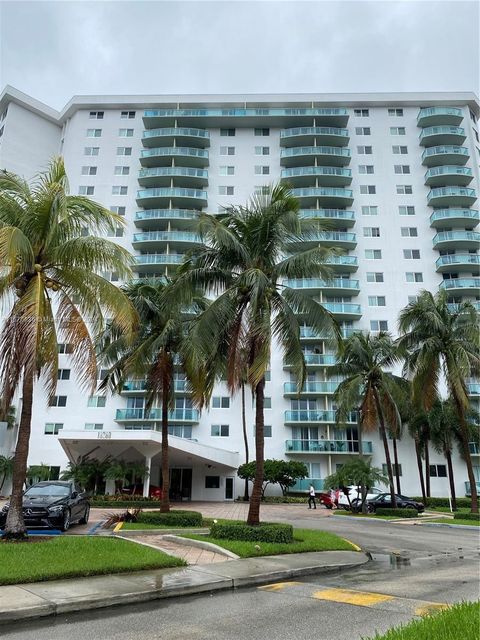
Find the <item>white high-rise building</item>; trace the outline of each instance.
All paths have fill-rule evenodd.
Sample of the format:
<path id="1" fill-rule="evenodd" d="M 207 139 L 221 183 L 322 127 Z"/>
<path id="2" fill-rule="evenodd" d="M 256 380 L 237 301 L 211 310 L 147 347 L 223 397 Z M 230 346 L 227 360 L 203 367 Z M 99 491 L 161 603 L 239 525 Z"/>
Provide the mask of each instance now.
<path id="1" fill-rule="evenodd" d="M 342 248 L 345 253 L 334 260 L 335 278 L 331 283 L 309 280 L 289 282 L 290 286 L 305 289 L 332 311 L 347 334 L 353 330 L 396 332 L 398 312 L 423 289 L 447 288 L 453 303 L 470 298 L 479 307 L 479 212 L 475 207 L 479 185 L 480 144 L 478 123 L 480 104 L 472 93 L 116 96 L 75 96 L 60 113 L 8 86 L 0 97 L 0 167 L 30 178 L 46 167 L 52 155 L 64 155 L 72 194 L 84 194 L 126 217 L 126 229 L 119 229 L 114 240 L 133 251 L 139 277 L 173 273 L 186 251 L 200 241 L 191 226 L 200 211 L 219 212 L 225 205 L 245 203 L 252 194 L 279 180 L 290 183 L 300 201 L 303 217 L 327 220 L 331 229 L 310 242 Z M 55 405 L 47 407 L 42 389 L 36 388 L 29 464 L 49 464 L 53 476 L 83 455 L 145 461 L 151 467 L 150 484 L 160 484 L 159 409 L 144 414 L 143 381 L 131 380 L 120 396 L 87 396 L 79 390 L 68 356 L 68 345 L 59 345 L 60 365 Z M 338 428 L 331 394 L 338 383 L 327 376 L 334 359 L 323 341 L 304 326 L 302 336 L 308 369 L 308 384 L 300 397 L 279 352 L 273 352 L 266 390 L 266 457 L 304 461 L 316 486 L 351 455 L 358 455 L 358 434 L 355 418 Z M 200 415 L 192 406 L 178 371 L 176 408 L 171 415 L 171 497 L 220 500 L 234 498 L 243 491 L 235 470 L 244 460 L 240 397 L 230 397 L 225 384 L 218 383 L 209 408 Z M 413 443 L 406 433 L 399 444 L 403 494 L 420 494 Z M 445 459 L 431 451 L 431 495 L 449 495 Z M 380 468 L 386 460 L 378 434 L 364 435 L 363 449 Z M 459 454 L 455 453 L 455 479 L 458 496 L 466 495 L 467 473 Z M 254 451 L 254 417 L 249 397 L 247 410 L 250 450 Z M 0 439 L 3 454 L 11 452 L 13 433 L 2 432 Z M 476 477 L 480 481 L 479 448 L 472 442 Z M 471 402 L 478 403 L 480 384 L 470 381 Z"/>

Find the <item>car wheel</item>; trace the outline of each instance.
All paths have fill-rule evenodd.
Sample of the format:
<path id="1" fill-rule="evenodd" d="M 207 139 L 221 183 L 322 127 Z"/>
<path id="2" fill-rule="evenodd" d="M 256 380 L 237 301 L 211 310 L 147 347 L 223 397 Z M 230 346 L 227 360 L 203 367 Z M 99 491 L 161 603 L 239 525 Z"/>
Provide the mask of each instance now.
<path id="1" fill-rule="evenodd" d="M 68 530 L 70 526 L 70 522 L 71 514 L 69 509 L 66 509 L 63 514 L 63 521 L 61 527 L 60 525 L 60 530 L 64 532 Z"/>
<path id="2" fill-rule="evenodd" d="M 352 501 L 351 506 L 351 510 L 356 513 L 360 510 L 361 506 L 361 501 L 358 499 L 356 499 Z"/>
<path id="3" fill-rule="evenodd" d="M 79 520 L 79 524 L 87 524 L 89 519 L 90 509 L 90 505 L 87 504 L 85 510 L 83 517 Z"/>
<path id="4" fill-rule="evenodd" d="M 367 508 L 368 513 L 375 513 L 375 509 L 372 505 L 368 505 Z"/>

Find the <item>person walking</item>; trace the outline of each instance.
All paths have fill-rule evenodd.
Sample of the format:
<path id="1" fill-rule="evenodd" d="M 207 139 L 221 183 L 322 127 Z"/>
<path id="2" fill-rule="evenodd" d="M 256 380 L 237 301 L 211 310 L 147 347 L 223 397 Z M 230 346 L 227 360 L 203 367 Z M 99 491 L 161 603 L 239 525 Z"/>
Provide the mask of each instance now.
<path id="1" fill-rule="evenodd" d="M 316 502 L 315 489 L 313 485 L 314 484 L 310 484 L 309 490 L 309 494 L 308 503 L 309 507 L 307 508 L 311 509 L 311 506 L 313 502 L 313 505 L 314 509 L 316 509 Z"/>

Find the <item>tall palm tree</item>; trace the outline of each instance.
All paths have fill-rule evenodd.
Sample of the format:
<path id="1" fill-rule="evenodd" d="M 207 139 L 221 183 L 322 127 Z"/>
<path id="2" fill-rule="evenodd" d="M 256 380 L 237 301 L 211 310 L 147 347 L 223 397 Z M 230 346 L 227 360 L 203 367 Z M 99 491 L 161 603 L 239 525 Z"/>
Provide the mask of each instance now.
<path id="1" fill-rule="evenodd" d="M 300 340 L 300 316 L 320 334 L 335 334 L 335 323 L 331 315 L 318 303 L 302 292 L 281 284 L 284 278 L 331 277 L 331 272 L 324 264 L 332 252 L 319 246 L 290 255 L 292 243 L 298 244 L 310 234 L 314 226 L 303 224 L 299 214 L 299 204 L 286 186 L 277 186 L 266 188 L 267 193 L 253 197 L 246 206 L 231 206 L 218 216 L 203 214 L 200 218 L 199 230 L 206 246 L 192 253 L 184 266 L 180 270 L 179 284 L 200 287 L 209 294 L 218 296 L 204 313 L 199 316 L 192 330 L 192 342 L 207 362 L 219 357 L 225 362 L 228 387 L 233 394 L 242 384 L 244 354 L 248 354 L 246 378 L 255 399 L 255 450 L 256 470 L 247 521 L 251 525 L 258 525 L 260 520 L 260 504 L 264 472 L 264 403 L 265 373 L 269 365 L 272 341 L 276 340 L 297 377 L 300 391 L 306 375 L 305 363 Z"/>
<path id="2" fill-rule="evenodd" d="M 467 392 L 466 379 L 471 375 L 477 375 L 480 371 L 480 349 L 478 339 L 478 320 L 476 310 L 470 302 L 463 302 L 455 305 L 453 309 L 448 305 L 448 293 L 443 290 L 434 295 L 428 291 L 422 291 L 418 299 L 405 307 L 401 312 L 399 318 L 400 339 L 399 346 L 405 354 L 405 373 L 412 376 L 414 402 L 428 412 L 439 397 L 439 388 L 443 380 L 446 384 L 456 410 L 460 427 L 462 454 L 465 460 L 471 489 L 472 511 L 478 513 L 478 499 L 472 462 L 469 447 L 469 431 L 466 418 L 470 405 Z"/>
<path id="3" fill-rule="evenodd" d="M 108 270 L 117 272 L 119 277 L 128 278 L 131 273 L 129 252 L 110 241 L 94 235 L 83 237 L 82 230 L 88 226 L 91 233 L 104 233 L 124 223 L 119 217 L 87 198 L 68 195 L 68 183 L 62 158 L 55 158 L 46 173 L 42 174 L 30 185 L 21 178 L 9 172 L 0 173 L 0 298 L 9 310 L 0 337 L 0 394 L 5 413 L 21 381 L 22 409 L 15 453 L 15 464 L 12 482 L 12 495 L 4 534 L 6 538 L 22 538 L 26 536 L 22 512 L 22 495 L 26 472 L 31 424 L 34 382 L 40 378 L 49 399 L 55 394 L 58 365 L 57 342 L 64 341 L 71 345 L 71 358 L 82 385 L 94 389 L 97 377 L 95 350 L 91 335 L 103 327 L 104 315 L 109 317 L 127 336 L 136 322 L 135 312 L 124 294 L 98 273 Z"/>
<path id="4" fill-rule="evenodd" d="M 338 407 L 337 414 L 339 420 L 345 420 L 349 412 L 358 407 L 360 414 L 360 429 L 367 432 L 378 428 L 383 443 L 392 504 L 396 509 L 396 501 L 393 472 L 387 436 L 387 429 L 396 433 L 402 424 L 397 401 L 403 380 L 388 371 L 399 362 L 398 354 L 390 334 L 382 332 L 377 335 L 355 333 L 341 342 L 338 355 L 338 364 L 331 368 L 331 375 L 340 376 L 344 379 L 337 388 L 334 397 Z"/>
<path id="5" fill-rule="evenodd" d="M 10 456 L 6 456 L 0 455 L 0 479 L 1 477 L 0 486 L 0 496 L 4 485 L 5 481 L 12 476 L 13 472 L 14 464 L 14 458 Z"/>

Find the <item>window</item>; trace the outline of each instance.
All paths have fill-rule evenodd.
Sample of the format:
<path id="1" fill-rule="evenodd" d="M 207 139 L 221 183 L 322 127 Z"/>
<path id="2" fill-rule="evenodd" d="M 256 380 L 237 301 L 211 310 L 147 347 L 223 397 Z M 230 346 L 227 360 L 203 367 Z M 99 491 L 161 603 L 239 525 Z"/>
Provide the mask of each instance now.
<path id="1" fill-rule="evenodd" d="M 219 489 L 220 487 L 220 476 L 205 476 L 205 488 L 208 489 Z"/>
<path id="2" fill-rule="evenodd" d="M 393 135 L 406 135 L 406 131 L 405 127 L 390 127 L 390 134 Z"/>
<path id="3" fill-rule="evenodd" d="M 119 238 L 124 236 L 124 228 L 122 227 L 116 227 L 116 229 L 112 231 L 113 230 L 109 230 L 107 233 L 107 237 L 115 237 Z"/>
<path id="4" fill-rule="evenodd" d="M 222 156 L 231 155 L 235 155 L 235 147 L 233 146 L 220 146 L 220 155 Z"/>
<path id="5" fill-rule="evenodd" d="M 106 397 L 104 396 L 90 396 L 88 399 L 87 403 L 87 407 L 94 408 L 101 408 L 106 406 Z"/>
<path id="6" fill-rule="evenodd" d="M 99 147 L 85 147 L 84 150 L 84 155 L 89 156 L 98 156 L 99 154 Z"/>
<path id="7" fill-rule="evenodd" d="M 115 185 L 113 186 L 112 187 L 112 195 L 127 195 L 128 191 L 128 187 L 126 186 Z"/>
<path id="8" fill-rule="evenodd" d="M 371 131 L 370 127 L 356 127 L 355 130 L 355 134 L 358 135 L 371 135 Z"/>
<path id="9" fill-rule="evenodd" d="M 363 233 L 364 237 L 380 237 L 380 228 L 378 227 L 363 227 Z"/>
<path id="10" fill-rule="evenodd" d="M 59 431 L 63 429 L 63 423 L 47 423 L 45 424 L 44 433 L 47 435 L 56 435 L 60 432 Z"/>
<path id="11" fill-rule="evenodd" d="M 431 478 L 440 477 L 438 478 L 442 477 L 446 478 L 447 474 L 446 465 L 440 464 L 435 464 L 433 465 L 429 465 L 429 474 Z"/>
<path id="12" fill-rule="evenodd" d="M 126 212 L 126 207 L 124 206 L 111 206 L 110 209 L 110 211 L 117 214 L 118 215 L 124 216 Z"/>
<path id="13" fill-rule="evenodd" d="M 365 252 L 365 258 L 368 259 L 372 259 L 377 260 L 382 258 L 382 253 L 380 249 L 366 249 Z"/>
<path id="14" fill-rule="evenodd" d="M 104 111 L 90 111 L 89 116 L 90 119 L 103 119 L 104 117 Z"/>
<path id="15" fill-rule="evenodd" d="M 50 399 L 49 404 L 50 407 L 65 407 L 67 402 L 67 396 L 62 395 L 60 396 L 54 396 Z"/>
<path id="16" fill-rule="evenodd" d="M 270 168 L 269 166 L 259 165 L 255 165 L 254 170 L 255 175 L 269 175 L 270 173 Z"/>
<path id="17" fill-rule="evenodd" d="M 361 174 L 373 174 L 374 172 L 374 166 L 372 165 L 359 165 L 358 168 L 358 172 Z"/>
<path id="18" fill-rule="evenodd" d="M 394 165 L 394 173 L 397 174 L 410 174 L 410 166 L 408 165 Z"/>
<path id="19" fill-rule="evenodd" d="M 398 207 L 399 211 L 399 214 L 403 216 L 410 216 L 415 215 L 415 207 L 410 205 L 411 206 L 408 206 L 402 205 Z"/>
<path id="20" fill-rule="evenodd" d="M 371 320 L 370 323 L 370 327 L 371 331 L 376 331 L 374 332 L 383 331 L 388 331 L 388 321 L 386 320 Z"/>
<path id="21" fill-rule="evenodd" d="M 375 194 L 376 192 L 376 186 L 374 185 L 360 185 L 360 193 L 363 194 Z"/>
<path id="22" fill-rule="evenodd" d="M 228 437 L 229 435 L 229 425 L 211 425 L 211 436 L 214 437 Z"/>
<path id="23" fill-rule="evenodd" d="M 69 380 L 70 378 L 70 369 L 58 369 L 57 374 L 57 379 L 60 380 Z"/>
<path id="24" fill-rule="evenodd" d="M 68 354 L 72 353 L 73 349 L 72 344 L 68 343 L 58 343 L 57 346 L 57 350 L 58 354 Z"/>
<path id="25" fill-rule="evenodd" d="M 418 231 L 416 227 L 401 227 L 401 236 L 404 237 L 417 237 L 418 235 Z"/>
<path id="26" fill-rule="evenodd" d="M 129 175 L 130 171 L 130 167 L 128 166 L 115 166 L 114 169 L 114 175 Z"/>
<path id="27" fill-rule="evenodd" d="M 103 424 L 101 423 L 85 423 L 84 427 L 86 431 L 87 430 L 92 430 L 99 431 L 103 430 Z"/>
<path id="28" fill-rule="evenodd" d="M 272 426 L 270 425 L 264 425 L 264 437 L 272 438 Z M 256 435 L 256 431 L 255 424 L 252 429 L 253 435 L 254 439 Z"/>
<path id="29" fill-rule="evenodd" d="M 255 155 L 269 155 L 270 153 L 270 148 L 267 146 L 255 146 L 254 151 Z"/>
<path id="30" fill-rule="evenodd" d="M 416 249 L 404 249 L 403 252 L 403 257 L 406 259 L 420 259 L 420 250 Z"/>
<path id="31" fill-rule="evenodd" d="M 418 296 L 414 295 L 410 296 L 408 296 L 408 302 L 409 304 L 416 303 L 418 300 Z"/>
<path id="32" fill-rule="evenodd" d="M 391 464 L 394 476 L 397 475 L 397 466 L 393 463 Z M 382 464 L 382 471 L 384 475 L 387 475 L 387 466 L 386 464 Z M 398 466 L 398 475 L 401 477 L 402 475 L 402 466 L 400 463 Z"/>
<path id="33" fill-rule="evenodd" d="M 101 137 L 102 133 L 102 129 L 87 129 L 86 136 L 87 137 L 91 137 L 96 138 Z"/>
<path id="34" fill-rule="evenodd" d="M 118 273 L 113 271 L 106 271 L 101 273 L 101 275 L 104 279 L 109 281 L 112 282 L 117 282 L 119 279 Z"/>
<path id="35" fill-rule="evenodd" d="M 406 272 L 406 281 L 410 283 L 413 282 L 423 282 L 423 274 L 420 272 Z"/>
<path id="36" fill-rule="evenodd" d="M 369 115 L 369 109 L 354 109 L 354 116 L 361 117 L 368 117 Z"/>
<path id="37" fill-rule="evenodd" d="M 360 155 L 371 155 L 372 153 L 372 146 L 357 146 L 357 153 Z"/>
<path id="38" fill-rule="evenodd" d="M 230 397 L 226 396 L 228 397 L 212 397 L 212 408 L 229 408 L 230 406 Z"/>
<path id="39" fill-rule="evenodd" d="M 367 282 L 384 282 L 384 274 L 381 272 L 367 272 L 366 276 L 367 280 Z"/>
<path id="40" fill-rule="evenodd" d="M 134 119 L 136 115 L 136 112 L 134 111 L 122 111 L 120 116 L 122 120 L 123 119 Z"/>
<path id="41" fill-rule="evenodd" d="M 220 131 L 220 136 L 228 136 L 230 137 L 235 136 L 235 128 L 221 128 Z"/>
<path id="42" fill-rule="evenodd" d="M 362 215 L 367 216 L 374 216 L 378 215 L 378 206 L 362 206 L 361 209 Z"/>
<path id="43" fill-rule="evenodd" d="M 271 397 L 267 396 L 264 396 L 264 408 L 267 409 L 271 409 L 272 407 L 272 401 Z"/>
<path id="44" fill-rule="evenodd" d="M 134 131 L 134 129 L 128 128 L 120 128 L 118 133 L 119 137 L 133 137 Z"/>
<path id="45" fill-rule="evenodd" d="M 396 193 L 402 195 L 408 194 L 412 194 L 413 190 L 412 185 L 396 185 Z"/>
<path id="46" fill-rule="evenodd" d="M 403 108 L 389 108 L 388 111 L 388 115 L 390 116 L 394 116 L 399 117 L 403 116 Z"/>
<path id="47" fill-rule="evenodd" d="M 219 195 L 234 195 L 234 186 L 227 186 L 223 185 L 218 187 L 218 191 Z"/>
<path id="48" fill-rule="evenodd" d="M 117 147 L 116 154 L 118 156 L 131 156 L 132 154 L 132 147 Z"/>
<path id="49" fill-rule="evenodd" d="M 168 433 L 173 436 L 188 439 L 192 439 L 192 427 L 187 425 L 181 425 L 177 426 L 168 426 Z"/>
<path id="50" fill-rule="evenodd" d="M 233 166 L 228 166 L 224 165 L 219 167 L 219 175 L 221 176 L 234 175 L 235 173 L 235 167 Z"/>
<path id="51" fill-rule="evenodd" d="M 270 191 L 270 189 L 268 185 L 258 185 L 254 186 L 254 193 L 258 195 L 268 195 Z"/>
<path id="52" fill-rule="evenodd" d="M 404 155 L 408 153 L 408 149 L 407 146 L 403 146 L 396 145 L 392 146 L 392 150 L 393 154 L 400 154 Z"/>
<path id="53" fill-rule="evenodd" d="M 386 300 L 385 296 L 368 296 L 368 306 L 373 307 L 386 306 Z"/>
<path id="54" fill-rule="evenodd" d="M 94 193 L 94 186 L 90 185 L 83 185 L 79 186 L 78 194 L 81 195 L 93 195 Z"/>
<path id="55" fill-rule="evenodd" d="M 108 369 L 100 369 L 98 373 L 98 380 L 104 380 L 106 377 L 108 373 Z"/>
<path id="56" fill-rule="evenodd" d="M 97 173 L 97 167 L 95 166 L 82 166 L 81 173 L 83 175 L 96 175 Z"/>
<path id="57" fill-rule="evenodd" d="M 255 128 L 254 131 L 254 135 L 257 136 L 269 136 L 270 134 L 270 129 L 268 128 Z"/>

